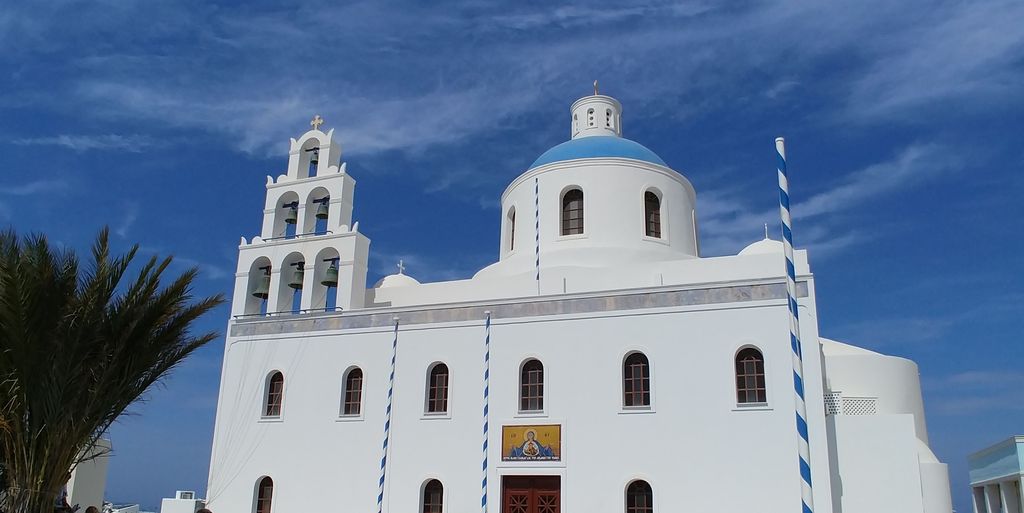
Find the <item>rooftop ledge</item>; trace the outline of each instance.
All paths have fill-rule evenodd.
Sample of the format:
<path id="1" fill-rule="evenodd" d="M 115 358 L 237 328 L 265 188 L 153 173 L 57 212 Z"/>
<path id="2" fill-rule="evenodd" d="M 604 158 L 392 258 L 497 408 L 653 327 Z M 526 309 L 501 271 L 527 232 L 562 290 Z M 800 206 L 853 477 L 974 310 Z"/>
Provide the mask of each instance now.
<path id="1" fill-rule="evenodd" d="M 786 287 L 784 279 L 725 284 L 677 285 L 651 288 L 580 294 L 566 294 L 394 308 L 369 308 L 339 312 L 316 312 L 249 317 L 239 316 L 231 319 L 229 337 L 241 337 L 289 333 L 393 327 L 397 316 L 400 325 L 414 325 L 453 322 L 483 321 L 489 311 L 493 320 L 560 315 L 569 315 L 660 308 L 755 302 L 786 299 Z M 808 297 L 808 282 L 804 279 L 797 283 L 797 297 Z"/>

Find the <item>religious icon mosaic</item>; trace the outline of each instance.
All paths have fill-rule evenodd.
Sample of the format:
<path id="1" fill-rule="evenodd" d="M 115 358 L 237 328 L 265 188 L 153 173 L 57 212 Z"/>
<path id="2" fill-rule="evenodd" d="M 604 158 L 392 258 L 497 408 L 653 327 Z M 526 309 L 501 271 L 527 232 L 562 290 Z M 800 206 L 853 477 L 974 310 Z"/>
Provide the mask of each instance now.
<path id="1" fill-rule="evenodd" d="M 515 426 L 502 426 L 502 461 L 561 461 L 561 425 L 515 425 Z"/>

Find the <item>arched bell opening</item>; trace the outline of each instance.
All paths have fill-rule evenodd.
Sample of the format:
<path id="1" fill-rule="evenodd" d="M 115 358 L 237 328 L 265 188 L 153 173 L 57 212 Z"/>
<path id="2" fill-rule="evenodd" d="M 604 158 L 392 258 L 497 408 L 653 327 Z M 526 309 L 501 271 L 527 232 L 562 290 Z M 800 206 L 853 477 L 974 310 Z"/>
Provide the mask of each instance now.
<path id="1" fill-rule="evenodd" d="M 274 223 L 273 238 L 291 238 L 295 237 L 297 230 L 299 198 L 295 192 L 288 192 L 280 196 L 275 205 Z"/>
<path id="2" fill-rule="evenodd" d="M 250 267 L 247 278 L 247 289 L 244 314 L 249 315 L 265 315 L 267 312 L 267 300 L 269 296 L 269 291 L 271 279 L 271 263 L 269 259 L 264 256 L 255 260 Z"/>
<path id="3" fill-rule="evenodd" d="M 327 233 L 329 224 L 329 210 L 330 196 L 328 190 L 322 187 L 317 187 L 306 197 L 304 223 L 302 233 L 307 234 L 314 234 L 321 235 Z"/>
<path id="4" fill-rule="evenodd" d="M 337 302 L 339 279 L 339 254 L 334 248 L 325 248 L 317 255 L 313 269 L 314 277 L 311 293 L 311 310 L 316 311 L 337 311 Z"/>
<path id="5" fill-rule="evenodd" d="M 276 312 L 285 313 L 299 313 L 301 309 L 305 269 L 305 260 L 302 254 L 296 252 L 288 255 L 282 263 L 279 279 L 278 298 Z"/>
<path id="6" fill-rule="evenodd" d="M 298 170 L 298 178 L 303 178 L 314 177 L 318 175 L 318 171 L 320 158 L 320 152 L 321 144 L 319 140 L 315 138 L 309 138 L 302 146 L 299 157 L 300 159 Z"/>

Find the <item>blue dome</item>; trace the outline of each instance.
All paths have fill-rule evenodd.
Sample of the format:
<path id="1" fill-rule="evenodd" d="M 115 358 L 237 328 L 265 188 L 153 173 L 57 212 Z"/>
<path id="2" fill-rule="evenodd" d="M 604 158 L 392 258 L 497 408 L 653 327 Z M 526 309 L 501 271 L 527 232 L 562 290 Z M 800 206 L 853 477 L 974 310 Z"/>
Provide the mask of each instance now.
<path id="1" fill-rule="evenodd" d="M 626 158 L 648 162 L 668 167 L 666 163 L 652 151 L 640 144 L 627 139 L 611 136 L 591 136 L 571 140 L 560 144 L 543 153 L 528 169 L 532 169 L 550 163 L 578 159 L 608 157 Z"/>

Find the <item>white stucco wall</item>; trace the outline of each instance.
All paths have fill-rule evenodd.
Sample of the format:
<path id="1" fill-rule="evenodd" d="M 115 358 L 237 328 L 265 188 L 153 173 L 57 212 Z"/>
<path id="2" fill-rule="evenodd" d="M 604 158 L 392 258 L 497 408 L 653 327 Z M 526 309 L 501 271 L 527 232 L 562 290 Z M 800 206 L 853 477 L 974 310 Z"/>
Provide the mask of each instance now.
<path id="1" fill-rule="evenodd" d="M 785 302 L 774 300 L 733 307 L 677 308 L 593 316 L 553 316 L 493 322 L 491 382 L 491 498 L 498 501 L 501 474 L 561 474 L 563 511 L 620 512 L 626 483 L 640 477 L 651 483 L 659 510 L 717 509 L 725 496 L 735 510 L 788 510 L 799 497 L 789 346 Z M 334 498 L 356 511 L 374 508 L 392 332 L 386 329 L 345 332 L 300 333 L 246 340 L 229 340 L 210 483 L 209 506 L 220 513 L 249 512 L 256 481 L 265 474 L 275 479 L 275 510 L 307 510 Z M 432 477 L 445 483 L 447 510 L 468 512 L 479 504 L 483 352 L 483 320 L 401 328 L 395 387 L 388 498 L 392 512 L 417 509 L 421 484 Z M 557 423 L 563 425 L 563 462 L 538 464 L 501 463 L 500 425 L 518 423 Z M 736 350 L 750 343 L 765 352 L 769 389 L 767 408 L 736 408 L 733 364 Z M 652 364 L 653 408 L 646 413 L 625 413 L 621 406 L 621 363 L 627 351 L 643 350 Z M 545 364 L 545 415 L 517 417 L 518 368 L 525 357 L 537 357 Z M 444 361 L 451 370 L 450 416 L 430 419 L 423 414 L 427 367 L 434 361 Z M 342 372 L 353 364 L 365 370 L 365 408 L 361 419 L 339 419 Z M 259 420 L 264 378 L 275 368 L 285 374 L 285 400 L 281 419 Z M 810 408 L 813 469 L 819 482 L 827 482 L 829 470 L 822 411 Z M 812 344 L 806 351 L 809 402 L 821 404 L 819 356 Z M 831 503 L 827 485 L 815 490 L 819 503 Z M 805 321 L 808 336 L 816 336 L 813 321 Z M 708 480 L 707 474 L 729 475 L 730 479 Z M 742 470 L 772 468 L 774 472 Z"/>
<path id="2" fill-rule="evenodd" d="M 836 472 L 833 493 L 842 505 L 841 513 L 906 512 L 924 512 L 919 462 L 916 447 L 913 419 L 907 415 L 877 415 L 873 416 L 829 416 L 830 430 L 834 429 L 834 442 L 836 446 Z"/>
<path id="3" fill-rule="evenodd" d="M 94 447 L 90 452 L 94 457 L 77 465 L 73 471 L 67 485 L 68 503 L 72 505 L 78 504 L 83 513 L 88 506 L 102 507 L 103 503 L 111 446 L 110 440 L 99 439 Z"/>

